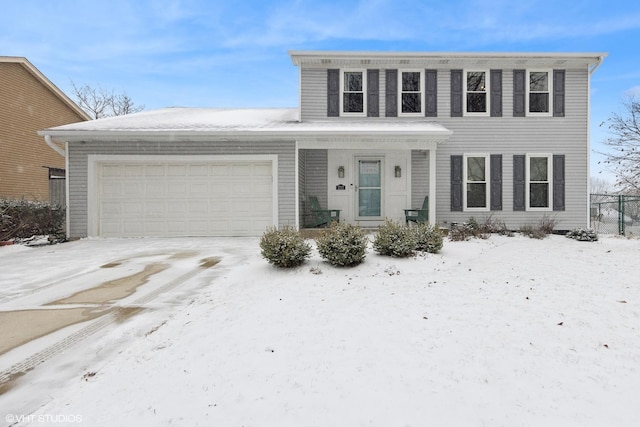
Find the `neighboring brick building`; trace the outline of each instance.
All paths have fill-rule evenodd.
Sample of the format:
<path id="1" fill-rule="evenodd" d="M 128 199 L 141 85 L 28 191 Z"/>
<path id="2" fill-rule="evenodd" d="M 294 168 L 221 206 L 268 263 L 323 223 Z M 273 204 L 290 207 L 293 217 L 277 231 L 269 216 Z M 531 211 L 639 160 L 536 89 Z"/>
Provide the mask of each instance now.
<path id="1" fill-rule="evenodd" d="M 59 184 L 63 182 L 59 178 L 64 177 L 65 159 L 45 144 L 42 137 L 38 136 L 37 131 L 49 127 L 90 120 L 89 116 L 29 62 L 26 58 L 0 56 L 0 198 L 37 200 L 48 201 L 55 195 L 50 194 L 50 180 L 58 179 Z"/>

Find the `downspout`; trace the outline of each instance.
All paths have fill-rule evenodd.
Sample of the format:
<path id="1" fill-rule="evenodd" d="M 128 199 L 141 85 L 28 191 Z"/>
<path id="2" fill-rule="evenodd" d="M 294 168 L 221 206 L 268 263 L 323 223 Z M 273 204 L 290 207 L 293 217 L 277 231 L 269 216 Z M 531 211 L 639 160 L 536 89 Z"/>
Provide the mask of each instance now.
<path id="1" fill-rule="evenodd" d="M 587 204 L 586 209 L 587 227 L 592 228 L 591 207 L 591 198 L 590 177 L 591 169 L 590 165 L 591 157 L 591 77 L 593 74 L 600 66 L 603 62 L 605 55 L 599 55 L 597 61 L 589 70 L 588 86 L 588 90 L 587 119 L 587 191 Z"/>
<path id="2" fill-rule="evenodd" d="M 65 211 L 66 233 L 68 239 L 70 235 L 70 220 L 69 207 L 69 181 L 68 177 L 69 163 L 69 159 L 67 153 L 68 144 L 65 141 L 65 148 L 63 149 L 54 143 L 50 135 L 45 134 L 44 139 L 47 145 L 60 155 L 65 158 L 65 190 L 66 206 Z"/>
<path id="3" fill-rule="evenodd" d="M 54 143 L 50 135 L 44 135 L 44 139 L 47 145 L 50 147 L 60 155 L 66 158 L 66 151 L 64 150 Z"/>

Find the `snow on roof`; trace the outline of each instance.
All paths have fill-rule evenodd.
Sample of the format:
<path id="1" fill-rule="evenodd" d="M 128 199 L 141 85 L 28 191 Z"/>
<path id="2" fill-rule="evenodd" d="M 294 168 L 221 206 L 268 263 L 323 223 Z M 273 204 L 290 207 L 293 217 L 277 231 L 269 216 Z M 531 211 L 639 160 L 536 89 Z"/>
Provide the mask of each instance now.
<path id="1" fill-rule="evenodd" d="M 282 134 L 345 133 L 349 134 L 370 133 L 391 133 L 412 134 L 421 133 L 446 137 L 452 132 L 439 124 L 425 120 L 405 120 L 383 121 L 329 120 L 301 122 L 299 118 L 299 110 L 295 108 L 261 109 L 228 109 L 172 107 L 162 109 L 145 111 L 137 113 L 60 126 L 40 131 L 39 134 L 60 137 L 79 135 L 88 136 L 114 133 L 157 134 L 168 133 L 239 134 L 243 133 L 258 134 Z"/>

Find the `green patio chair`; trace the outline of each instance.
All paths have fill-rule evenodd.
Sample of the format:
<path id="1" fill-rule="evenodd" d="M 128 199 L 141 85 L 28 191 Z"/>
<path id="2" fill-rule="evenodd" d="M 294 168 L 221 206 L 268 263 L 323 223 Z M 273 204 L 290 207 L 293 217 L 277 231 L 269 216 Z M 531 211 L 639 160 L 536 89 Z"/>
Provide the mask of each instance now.
<path id="1" fill-rule="evenodd" d="M 424 199 L 421 209 L 404 209 L 405 215 L 405 221 L 407 225 L 411 222 L 415 222 L 417 224 L 424 223 L 428 222 L 428 195 Z"/>
<path id="2" fill-rule="evenodd" d="M 331 221 L 339 221 L 340 210 L 330 209 L 321 209 L 320 205 L 316 196 L 310 196 L 309 200 L 313 217 L 313 223 L 309 226 L 316 227 L 323 225 L 329 225 Z"/>

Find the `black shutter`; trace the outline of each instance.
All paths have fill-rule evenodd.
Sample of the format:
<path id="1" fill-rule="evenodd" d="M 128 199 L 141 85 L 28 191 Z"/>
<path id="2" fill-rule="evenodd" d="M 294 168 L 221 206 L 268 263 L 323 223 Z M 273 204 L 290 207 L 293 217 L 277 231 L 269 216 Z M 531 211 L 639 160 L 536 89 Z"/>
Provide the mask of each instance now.
<path id="1" fill-rule="evenodd" d="M 553 70 L 553 117 L 565 117 L 565 70 Z"/>
<path id="2" fill-rule="evenodd" d="M 565 211 L 565 155 L 553 155 L 553 211 Z"/>
<path id="3" fill-rule="evenodd" d="M 385 102 L 386 117 L 397 117 L 398 113 L 397 109 L 398 105 L 398 94 L 397 87 L 398 83 L 397 70 L 395 69 L 386 69 L 385 72 L 386 91 Z"/>
<path id="4" fill-rule="evenodd" d="M 513 173 L 514 183 L 513 204 L 514 202 L 513 211 L 524 211 L 526 203 L 525 198 L 525 187 L 526 183 L 525 170 L 526 155 L 513 155 Z"/>
<path id="5" fill-rule="evenodd" d="M 491 117 L 502 117 L 502 70 L 490 70 L 490 113 Z"/>
<path id="6" fill-rule="evenodd" d="M 463 211 L 463 155 L 451 155 L 451 211 Z"/>
<path id="7" fill-rule="evenodd" d="M 490 170 L 491 174 L 490 181 L 490 208 L 492 211 L 497 210 L 502 210 L 502 155 L 490 155 Z"/>
<path id="8" fill-rule="evenodd" d="M 525 87 L 526 74 L 525 70 L 513 70 L 513 117 L 524 117 L 526 114 L 526 85 Z"/>
<path id="9" fill-rule="evenodd" d="M 437 117 L 437 70 L 433 70 L 427 69 L 425 72 L 425 117 Z"/>
<path id="10" fill-rule="evenodd" d="M 379 70 L 375 69 L 369 69 L 367 72 L 367 117 L 379 117 Z"/>
<path id="11" fill-rule="evenodd" d="M 340 71 L 337 69 L 327 69 L 327 117 L 338 117 L 340 114 L 340 107 L 339 103 L 340 97 Z"/>
<path id="12" fill-rule="evenodd" d="M 463 70 L 451 70 L 451 117 L 463 117 Z"/>

